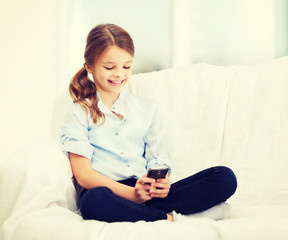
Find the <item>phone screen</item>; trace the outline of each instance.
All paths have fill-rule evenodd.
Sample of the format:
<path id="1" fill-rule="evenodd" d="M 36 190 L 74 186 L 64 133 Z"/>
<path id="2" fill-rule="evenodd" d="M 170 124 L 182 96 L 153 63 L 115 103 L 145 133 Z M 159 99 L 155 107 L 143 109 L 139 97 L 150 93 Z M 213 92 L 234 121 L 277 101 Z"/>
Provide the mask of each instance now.
<path id="1" fill-rule="evenodd" d="M 149 169 L 147 176 L 148 177 L 156 179 L 163 178 L 165 178 L 169 169 L 170 168 L 166 168 L 164 169 Z"/>

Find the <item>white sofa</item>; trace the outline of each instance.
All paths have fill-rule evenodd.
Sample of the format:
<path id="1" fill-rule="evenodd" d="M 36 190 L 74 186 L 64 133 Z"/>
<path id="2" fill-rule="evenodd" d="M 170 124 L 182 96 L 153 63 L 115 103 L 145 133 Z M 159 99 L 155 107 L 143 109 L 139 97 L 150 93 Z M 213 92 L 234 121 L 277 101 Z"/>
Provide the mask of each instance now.
<path id="1" fill-rule="evenodd" d="M 61 152 L 59 143 L 55 138 L 48 139 L 29 145 L 0 167 L 0 222 L 1 226 L 0 239 L 9 240 L 54 240 L 79 240 L 105 240 L 117 239 L 122 240 L 177 239 L 214 240 L 218 239 L 233 240 L 288 240 L 288 56 L 256 66 L 250 67 L 232 66 L 228 67 L 198 64 L 155 72 L 134 75 L 126 89 L 134 94 L 147 96 L 153 98 L 158 102 L 165 117 L 165 134 L 161 138 L 171 157 L 173 173 L 173 179 L 185 177 L 210 166 L 224 165 L 233 169 L 238 179 L 238 188 L 234 196 L 228 200 L 232 207 L 228 219 L 217 221 L 207 218 L 196 218 L 192 217 L 172 223 L 167 221 L 127 223 L 108 223 L 90 220 L 85 222 L 78 213 L 71 170 L 67 157 Z M 59 126 L 64 114 L 62 113 L 67 99 L 55 105 L 54 127 L 53 132 L 55 136 L 59 134 Z"/>

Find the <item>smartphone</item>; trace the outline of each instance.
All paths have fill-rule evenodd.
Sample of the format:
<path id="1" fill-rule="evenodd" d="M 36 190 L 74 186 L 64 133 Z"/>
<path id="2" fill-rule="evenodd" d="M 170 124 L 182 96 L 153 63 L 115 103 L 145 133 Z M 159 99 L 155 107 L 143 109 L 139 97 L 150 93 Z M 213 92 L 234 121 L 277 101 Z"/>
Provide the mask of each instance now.
<path id="1" fill-rule="evenodd" d="M 147 177 L 156 179 L 156 180 L 161 178 L 165 178 L 169 170 L 169 167 L 164 165 L 160 165 L 162 166 L 157 166 L 149 169 L 148 174 L 147 172 Z"/>

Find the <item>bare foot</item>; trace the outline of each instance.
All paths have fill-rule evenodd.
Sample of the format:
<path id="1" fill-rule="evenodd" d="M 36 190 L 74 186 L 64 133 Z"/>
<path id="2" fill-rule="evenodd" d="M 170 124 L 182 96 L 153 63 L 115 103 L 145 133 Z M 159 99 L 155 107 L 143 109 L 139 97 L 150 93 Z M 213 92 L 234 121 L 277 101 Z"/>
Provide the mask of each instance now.
<path id="1" fill-rule="evenodd" d="M 171 214 L 167 214 L 167 220 L 171 222 L 174 222 L 173 215 Z"/>

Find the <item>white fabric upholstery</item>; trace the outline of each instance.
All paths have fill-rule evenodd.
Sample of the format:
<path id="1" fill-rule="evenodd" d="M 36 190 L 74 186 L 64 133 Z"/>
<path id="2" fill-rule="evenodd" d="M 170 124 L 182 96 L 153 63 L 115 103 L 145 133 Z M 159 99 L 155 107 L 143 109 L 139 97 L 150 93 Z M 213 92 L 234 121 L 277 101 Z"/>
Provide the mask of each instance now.
<path id="1" fill-rule="evenodd" d="M 265 204 L 286 204 L 288 197 L 288 183 L 286 178 L 288 167 L 288 150 L 287 146 L 288 140 L 288 57 L 254 67 L 227 67 L 198 64 L 176 69 L 171 69 L 156 73 L 150 73 L 137 76 L 130 84 L 131 93 L 152 97 L 159 102 L 168 121 L 166 135 L 162 138 L 166 139 L 174 171 L 178 176 L 183 177 L 207 167 L 215 165 L 225 165 L 231 167 L 235 172 L 238 178 L 239 186 L 237 193 L 233 199 L 248 204 L 258 203 Z"/>
<path id="2" fill-rule="evenodd" d="M 232 168 L 238 177 L 238 189 L 233 197 L 228 201 L 231 206 L 231 211 L 227 220 L 217 221 L 206 218 L 191 218 L 172 223 L 167 221 L 127 223 L 116 223 L 110 224 L 97 221 L 83 221 L 77 210 L 72 175 L 68 159 L 61 151 L 58 141 L 54 139 L 43 140 L 26 147 L 0 166 L 0 239 L 10 240 L 33 239 L 49 240 L 54 239 L 68 240 L 85 239 L 117 239 L 121 240 L 138 239 L 181 239 L 214 240 L 219 239 L 238 240 L 278 240 L 288 239 L 288 122 L 288 56 L 254 67 L 241 67 L 235 66 L 227 67 L 198 64 L 156 72 L 134 75 L 126 89 L 134 94 L 147 96 L 156 99 L 166 120 L 163 125 L 166 129 L 165 134 L 161 136 L 171 158 L 173 170 L 173 179 L 185 177 L 210 166 L 224 165 Z M 58 136 L 60 123 L 64 117 L 63 104 L 56 103 L 53 134 Z"/>

